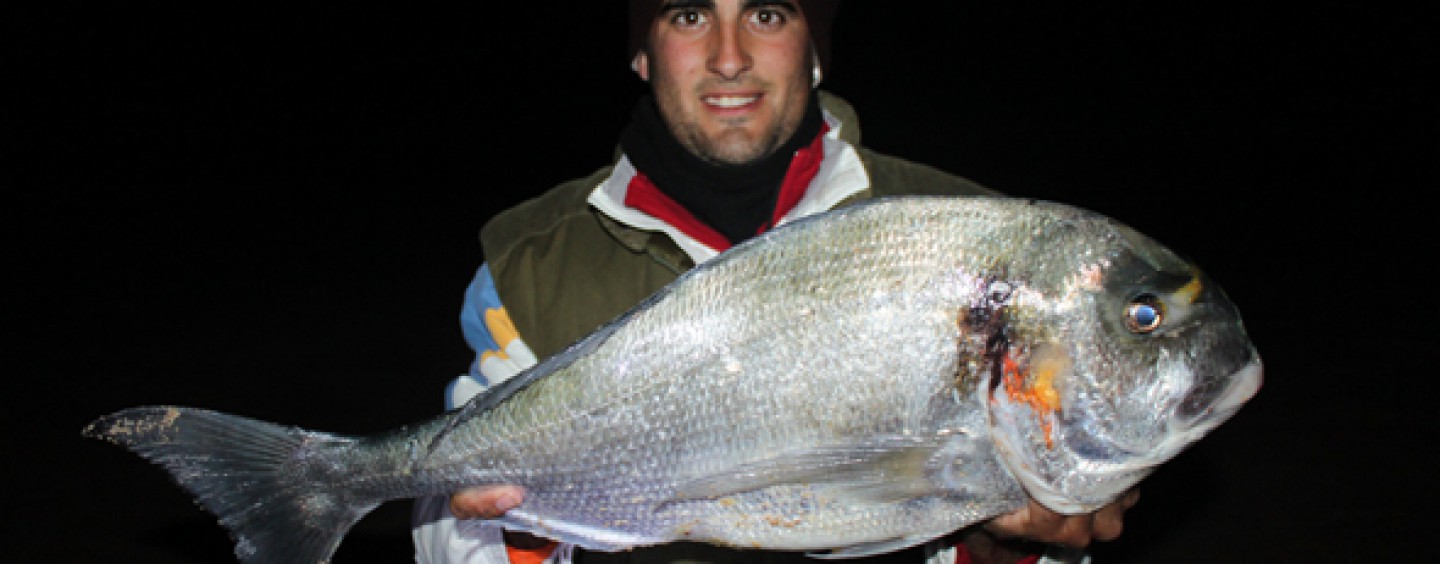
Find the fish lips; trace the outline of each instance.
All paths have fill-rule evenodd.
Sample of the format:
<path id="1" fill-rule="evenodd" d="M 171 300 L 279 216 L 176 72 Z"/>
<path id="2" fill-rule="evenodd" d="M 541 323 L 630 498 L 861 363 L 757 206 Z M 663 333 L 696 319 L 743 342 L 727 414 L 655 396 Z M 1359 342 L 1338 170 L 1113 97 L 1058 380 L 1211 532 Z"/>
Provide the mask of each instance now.
<path id="1" fill-rule="evenodd" d="M 1170 436 L 1176 444 L 1173 448 L 1176 452 L 1184 446 L 1196 440 L 1233 416 L 1240 408 L 1257 394 L 1263 383 L 1263 364 L 1258 355 L 1252 353 L 1250 360 L 1230 376 L 1228 386 L 1219 394 L 1209 401 L 1207 407 L 1187 417 L 1177 417 L 1172 420 L 1172 427 Z M 1181 404 L 1185 406 L 1191 405 L 1188 401 Z"/>

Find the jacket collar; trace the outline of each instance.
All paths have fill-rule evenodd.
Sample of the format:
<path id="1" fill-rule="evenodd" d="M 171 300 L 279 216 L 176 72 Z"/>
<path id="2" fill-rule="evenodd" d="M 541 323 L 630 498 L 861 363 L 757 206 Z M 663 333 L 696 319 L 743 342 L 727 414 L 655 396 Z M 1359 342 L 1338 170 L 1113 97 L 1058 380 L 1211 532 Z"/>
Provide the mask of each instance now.
<path id="1" fill-rule="evenodd" d="M 625 205 L 625 196 L 636 169 L 625 156 L 621 155 L 610 175 L 591 192 L 588 201 L 602 215 L 602 223 L 620 243 L 635 252 L 652 251 L 651 236 L 662 232 L 695 264 L 700 264 L 718 255 L 717 251 L 690 237 L 665 221 Z M 799 202 L 775 226 L 831 209 L 847 199 L 866 191 L 870 185 L 869 178 L 853 146 L 841 138 L 843 123 L 826 109 L 825 118 L 830 128 L 824 139 L 824 155 L 820 168 Z"/>

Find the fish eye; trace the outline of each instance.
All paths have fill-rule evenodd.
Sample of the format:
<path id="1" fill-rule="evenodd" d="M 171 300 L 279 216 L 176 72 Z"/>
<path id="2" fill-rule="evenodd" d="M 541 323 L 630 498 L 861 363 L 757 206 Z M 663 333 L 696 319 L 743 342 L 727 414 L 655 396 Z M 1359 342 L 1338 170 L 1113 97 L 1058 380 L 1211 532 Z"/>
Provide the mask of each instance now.
<path id="1" fill-rule="evenodd" d="M 1165 305 L 1156 295 L 1145 293 L 1132 298 L 1125 311 L 1125 325 L 1131 332 L 1139 334 L 1148 334 L 1159 328 L 1165 317 Z"/>

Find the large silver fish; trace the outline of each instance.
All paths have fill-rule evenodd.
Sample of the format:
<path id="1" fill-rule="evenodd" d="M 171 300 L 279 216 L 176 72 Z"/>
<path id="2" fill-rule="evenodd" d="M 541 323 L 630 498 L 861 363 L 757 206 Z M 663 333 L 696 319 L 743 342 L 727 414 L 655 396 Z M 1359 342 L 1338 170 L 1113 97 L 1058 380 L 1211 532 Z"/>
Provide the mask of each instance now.
<path id="1" fill-rule="evenodd" d="M 1261 365 L 1232 303 L 1198 270 L 1148 238 L 1107 218 L 1071 207 L 1014 198 L 912 198 L 880 200 L 801 220 L 745 243 L 681 277 L 651 298 L 556 356 L 482 394 L 454 413 L 380 436 L 347 438 L 178 406 L 132 408 L 94 421 L 84 433 L 121 444 L 165 468 L 231 531 L 244 562 L 326 562 L 352 523 L 385 500 L 449 492 L 480 484 L 519 484 L 529 489 L 524 504 L 501 520 L 506 527 L 605 551 L 684 540 L 851 557 L 898 550 L 1023 506 L 1027 494 L 1061 513 L 1085 512 L 1115 499 L 1161 463 L 1232 415 L 1260 387 Z"/>

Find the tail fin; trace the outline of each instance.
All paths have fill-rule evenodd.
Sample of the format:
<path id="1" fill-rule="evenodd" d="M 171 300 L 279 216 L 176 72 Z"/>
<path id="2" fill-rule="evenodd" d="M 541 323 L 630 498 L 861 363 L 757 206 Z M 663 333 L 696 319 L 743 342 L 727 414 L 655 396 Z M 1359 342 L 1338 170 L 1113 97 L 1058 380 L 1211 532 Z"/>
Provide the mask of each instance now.
<path id="1" fill-rule="evenodd" d="M 313 432 L 205 410 L 175 407 L 142 407 L 124 410 L 92 422 L 82 434 L 116 443 L 163 467 L 232 533 L 237 557 L 245 563 L 315 563 L 328 561 L 348 529 L 383 500 L 361 496 L 343 489 L 345 470 L 339 456 L 355 443 L 354 439 Z"/>

